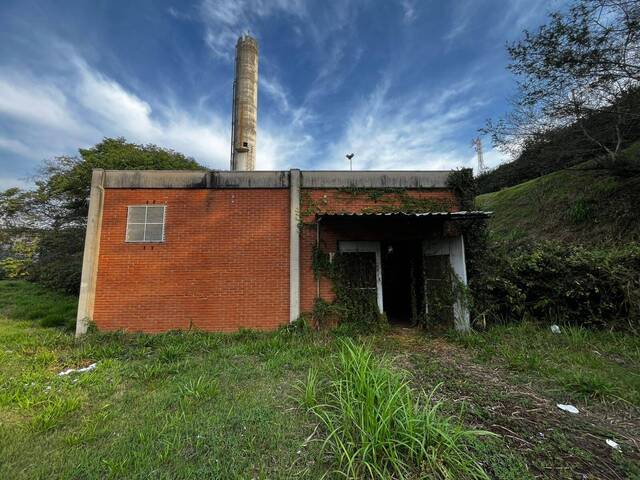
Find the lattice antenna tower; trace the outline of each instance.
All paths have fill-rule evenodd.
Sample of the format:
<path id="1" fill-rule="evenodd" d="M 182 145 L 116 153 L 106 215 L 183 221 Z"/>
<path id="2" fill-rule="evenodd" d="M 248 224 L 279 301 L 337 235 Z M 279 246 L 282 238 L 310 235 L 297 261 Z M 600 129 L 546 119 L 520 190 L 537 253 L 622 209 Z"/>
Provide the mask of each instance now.
<path id="1" fill-rule="evenodd" d="M 477 154 L 477 160 L 478 174 L 486 173 L 486 167 L 484 163 L 482 142 L 480 137 L 477 137 L 472 140 L 472 144 Z"/>

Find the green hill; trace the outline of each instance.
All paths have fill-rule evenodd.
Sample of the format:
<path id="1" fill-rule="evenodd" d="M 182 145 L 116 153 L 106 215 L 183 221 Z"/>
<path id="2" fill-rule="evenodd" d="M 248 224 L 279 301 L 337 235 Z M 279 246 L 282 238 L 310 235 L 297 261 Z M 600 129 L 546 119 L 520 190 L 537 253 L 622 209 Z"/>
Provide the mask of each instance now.
<path id="1" fill-rule="evenodd" d="M 625 178 L 600 169 L 589 169 L 588 163 L 562 170 L 495 192 L 484 194 L 477 197 L 478 206 L 495 213 L 489 221 L 490 232 L 494 238 L 511 239 L 554 240 L 587 245 L 617 245 L 640 240 L 640 176 Z"/>

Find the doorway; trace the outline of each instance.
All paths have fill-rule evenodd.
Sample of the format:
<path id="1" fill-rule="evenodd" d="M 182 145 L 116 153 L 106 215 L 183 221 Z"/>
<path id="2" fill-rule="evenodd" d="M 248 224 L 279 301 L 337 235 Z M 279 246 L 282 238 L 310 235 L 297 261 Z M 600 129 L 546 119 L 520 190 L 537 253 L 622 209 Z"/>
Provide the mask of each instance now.
<path id="1" fill-rule="evenodd" d="M 383 305 L 382 284 L 381 253 L 380 243 L 373 241 L 339 241 L 338 245 L 338 249 L 342 256 L 343 268 L 348 275 L 347 282 L 351 288 L 357 291 L 361 294 L 369 294 L 374 298 L 380 312 L 384 311 Z"/>
<path id="2" fill-rule="evenodd" d="M 384 243 L 382 247 L 382 286 L 385 311 L 390 324 L 406 327 L 415 326 L 420 322 L 421 315 L 424 310 L 424 287 L 422 261 L 422 249 L 420 241 L 397 241 Z"/>

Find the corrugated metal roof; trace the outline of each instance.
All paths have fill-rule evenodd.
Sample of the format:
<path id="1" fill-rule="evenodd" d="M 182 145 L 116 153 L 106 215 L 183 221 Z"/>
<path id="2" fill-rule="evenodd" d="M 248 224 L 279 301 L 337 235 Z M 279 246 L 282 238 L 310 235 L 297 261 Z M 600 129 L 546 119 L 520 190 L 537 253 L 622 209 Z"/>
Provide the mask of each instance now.
<path id="1" fill-rule="evenodd" d="M 381 216 L 394 217 L 430 217 L 467 218 L 487 218 L 494 212 L 482 211 L 459 211 L 457 212 L 330 212 L 317 214 L 318 217 L 339 217 L 343 216 L 364 217 L 376 217 Z"/>

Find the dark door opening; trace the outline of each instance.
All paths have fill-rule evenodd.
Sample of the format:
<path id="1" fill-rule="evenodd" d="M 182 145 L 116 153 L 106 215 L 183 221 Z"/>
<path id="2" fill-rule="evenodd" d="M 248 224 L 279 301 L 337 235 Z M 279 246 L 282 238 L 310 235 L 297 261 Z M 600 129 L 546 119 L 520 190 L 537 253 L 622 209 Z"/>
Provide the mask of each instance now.
<path id="1" fill-rule="evenodd" d="M 417 241 L 400 241 L 382 244 L 382 281 L 384 310 L 391 325 L 416 326 L 419 322 L 420 316 L 424 309 L 424 291 L 421 242 Z"/>

